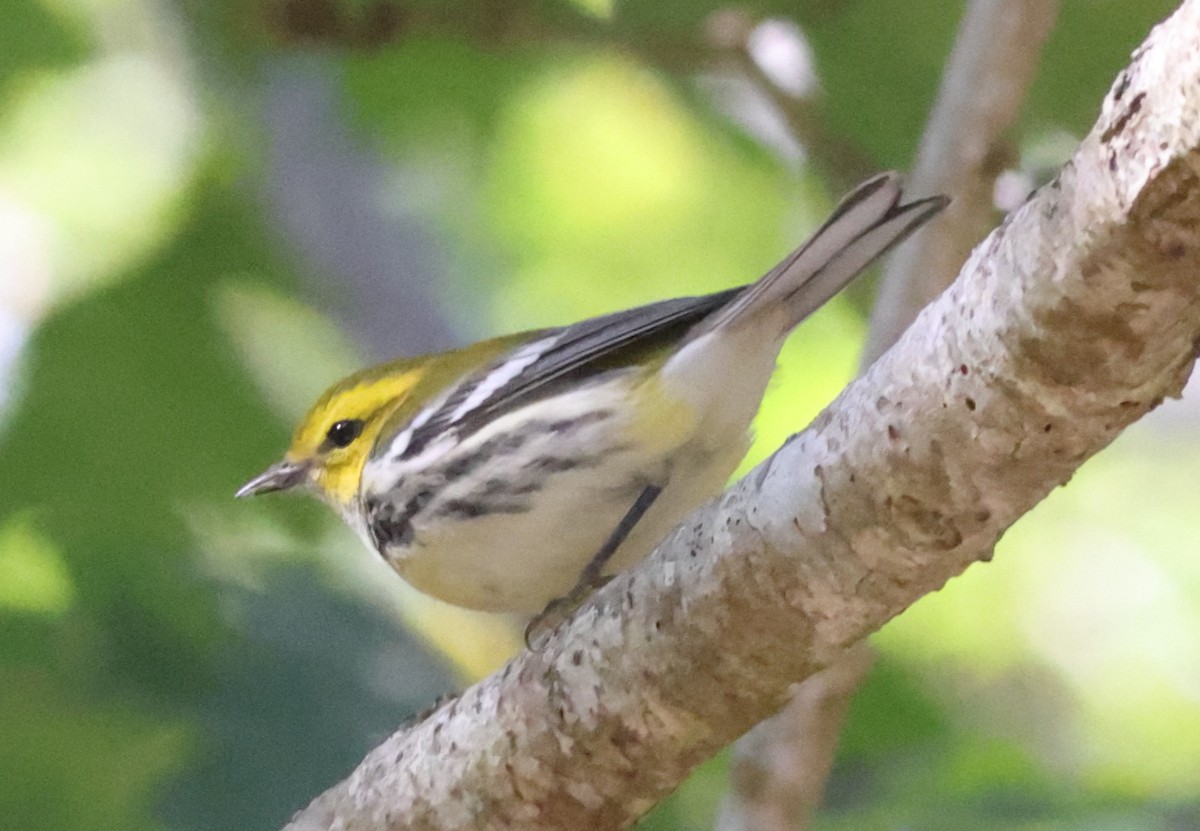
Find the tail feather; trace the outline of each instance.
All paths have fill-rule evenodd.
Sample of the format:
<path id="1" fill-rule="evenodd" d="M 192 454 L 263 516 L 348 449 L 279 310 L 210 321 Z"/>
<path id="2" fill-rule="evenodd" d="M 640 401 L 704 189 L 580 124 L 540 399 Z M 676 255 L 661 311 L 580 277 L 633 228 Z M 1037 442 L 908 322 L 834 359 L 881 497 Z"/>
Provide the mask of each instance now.
<path id="1" fill-rule="evenodd" d="M 693 338 L 715 329 L 757 320 L 763 312 L 782 319 L 781 335 L 785 334 L 833 296 L 867 266 L 942 210 L 950 202 L 946 197 L 937 196 L 901 204 L 902 188 L 900 177 L 895 173 L 883 173 L 865 182 L 844 198 L 823 225 L 803 244 L 726 306 L 699 325 L 691 334 Z"/>

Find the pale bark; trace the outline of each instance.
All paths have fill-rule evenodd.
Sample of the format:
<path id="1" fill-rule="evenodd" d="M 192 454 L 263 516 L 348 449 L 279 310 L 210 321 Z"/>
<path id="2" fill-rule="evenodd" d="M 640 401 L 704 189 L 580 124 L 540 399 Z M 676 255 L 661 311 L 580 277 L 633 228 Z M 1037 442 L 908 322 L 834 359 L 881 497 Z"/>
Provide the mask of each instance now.
<path id="1" fill-rule="evenodd" d="M 967 5 L 908 188 L 915 193 L 946 193 L 954 200 L 941 219 L 903 244 L 887 262 L 862 360 L 863 370 L 880 357 L 926 305 L 951 282 L 971 250 L 994 223 L 993 188 L 1011 128 L 1035 76 L 1042 48 L 1058 14 L 1055 0 L 973 0 Z M 807 828 L 823 796 L 825 779 L 832 767 L 842 720 L 856 689 L 871 669 L 870 648 L 863 644 L 800 684 L 787 708 L 740 739 L 735 749 L 730 791 L 717 822 L 718 831 L 800 831 Z"/>
<path id="2" fill-rule="evenodd" d="M 291 829 L 612 829 L 626 827 L 678 784 L 693 767 L 783 705 L 789 688 L 978 559 L 987 560 L 1001 533 L 1128 425 L 1180 389 L 1192 369 L 1200 322 L 1200 0 L 1191 0 L 1154 32 L 1107 96 L 1099 123 L 1062 171 L 975 250 L 955 284 L 924 311 L 899 342 L 815 421 L 719 500 L 701 509 L 644 563 L 610 583 L 536 653 L 529 652 L 374 749 L 353 773 L 296 817 Z"/>

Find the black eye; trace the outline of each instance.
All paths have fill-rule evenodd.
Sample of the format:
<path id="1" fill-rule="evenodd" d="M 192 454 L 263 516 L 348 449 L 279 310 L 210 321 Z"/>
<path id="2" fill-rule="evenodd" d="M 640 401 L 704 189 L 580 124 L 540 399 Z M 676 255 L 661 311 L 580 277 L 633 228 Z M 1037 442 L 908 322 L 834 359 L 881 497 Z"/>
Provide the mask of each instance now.
<path id="1" fill-rule="evenodd" d="M 337 421 L 328 430 L 326 439 L 334 447 L 343 448 L 349 445 L 361 434 L 363 427 L 363 421 L 355 419 Z"/>

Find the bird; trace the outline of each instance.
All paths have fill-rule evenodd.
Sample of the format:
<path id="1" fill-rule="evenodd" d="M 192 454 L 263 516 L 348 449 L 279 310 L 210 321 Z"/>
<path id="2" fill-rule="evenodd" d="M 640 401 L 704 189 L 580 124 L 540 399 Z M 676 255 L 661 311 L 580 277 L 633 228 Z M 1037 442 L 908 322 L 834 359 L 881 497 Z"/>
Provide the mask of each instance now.
<path id="1" fill-rule="evenodd" d="M 238 497 L 295 489 L 309 491 L 330 505 L 363 541 L 415 589 L 461 607 L 542 618 L 559 604 L 578 605 L 596 586 L 642 559 L 691 511 L 720 492 L 749 447 L 751 426 L 787 335 L 873 261 L 941 211 L 949 200 L 939 195 L 904 203 L 901 176 L 889 171 L 865 181 L 849 193 L 810 238 L 754 283 L 702 296 L 669 299 L 567 325 L 493 338 L 453 351 L 396 360 L 354 373 L 330 387 L 298 423 L 284 457 L 236 491 Z"/>

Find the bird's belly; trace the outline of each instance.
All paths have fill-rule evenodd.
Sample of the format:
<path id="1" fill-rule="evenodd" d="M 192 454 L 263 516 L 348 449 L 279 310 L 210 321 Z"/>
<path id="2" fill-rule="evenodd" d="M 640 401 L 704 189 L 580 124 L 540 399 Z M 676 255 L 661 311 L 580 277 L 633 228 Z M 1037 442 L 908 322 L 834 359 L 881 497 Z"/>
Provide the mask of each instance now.
<path id="1" fill-rule="evenodd" d="M 622 407 L 597 408 L 595 394 L 582 400 L 572 422 L 569 399 L 555 402 L 554 417 L 571 429 L 546 430 L 543 426 L 522 437 L 520 426 L 540 421 L 528 412 L 510 424 L 502 423 L 444 461 L 448 468 L 470 462 L 471 475 L 436 479 L 436 486 L 422 485 L 419 475 L 408 476 L 395 500 L 403 504 L 424 486 L 437 493 L 411 520 L 411 532 L 380 551 L 395 569 L 417 589 L 449 602 L 474 609 L 532 614 L 541 611 L 551 600 L 566 595 L 647 486 L 656 485 L 663 490 L 612 557 L 607 570 L 611 574 L 640 560 L 693 508 L 719 491 L 747 448 L 745 425 L 735 434 L 699 437 L 692 433 L 680 442 L 678 433 L 667 445 L 658 440 L 664 431 L 642 431 L 625 419 Z M 479 447 L 495 448 L 480 462 Z M 505 439 L 503 446 L 495 443 L 497 435 Z"/>
<path id="2" fill-rule="evenodd" d="M 584 568 L 616 528 L 649 481 L 647 469 L 656 465 L 633 465 L 627 455 L 617 454 L 609 465 L 559 475 L 523 512 L 497 512 L 438 524 L 430 529 L 417 524 L 412 545 L 387 553 L 397 571 L 419 590 L 454 604 L 487 611 L 534 614 L 572 589 Z M 731 452 L 703 456 L 691 463 L 677 465 L 660 495 L 613 556 L 605 573 L 612 574 L 642 560 L 685 515 L 706 499 L 718 493 L 744 450 L 744 443 L 736 443 Z"/>
<path id="3" fill-rule="evenodd" d="M 434 529 L 417 529 L 414 542 L 394 564 L 403 577 L 420 590 L 454 604 L 482 610 L 527 613 L 539 612 L 550 601 L 569 592 L 583 568 L 616 526 L 635 496 L 613 500 L 612 495 L 594 490 L 585 475 L 558 477 L 551 490 L 534 501 L 527 511 L 520 513 L 496 513 L 440 524 Z"/>
<path id="4" fill-rule="evenodd" d="M 746 450 L 748 424 L 734 423 L 712 432 L 697 432 L 692 410 L 663 405 L 655 409 L 629 407 L 630 388 L 621 378 L 534 405 L 505 417 L 423 466 L 378 477 L 388 488 L 376 497 L 374 540 L 381 554 L 415 588 L 449 602 L 474 609 L 533 614 L 568 592 L 647 486 L 661 486 L 661 493 L 610 560 L 609 574 L 639 561 L 693 508 L 719 491 Z M 647 426 L 643 416 L 648 410 L 658 420 Z"/>

